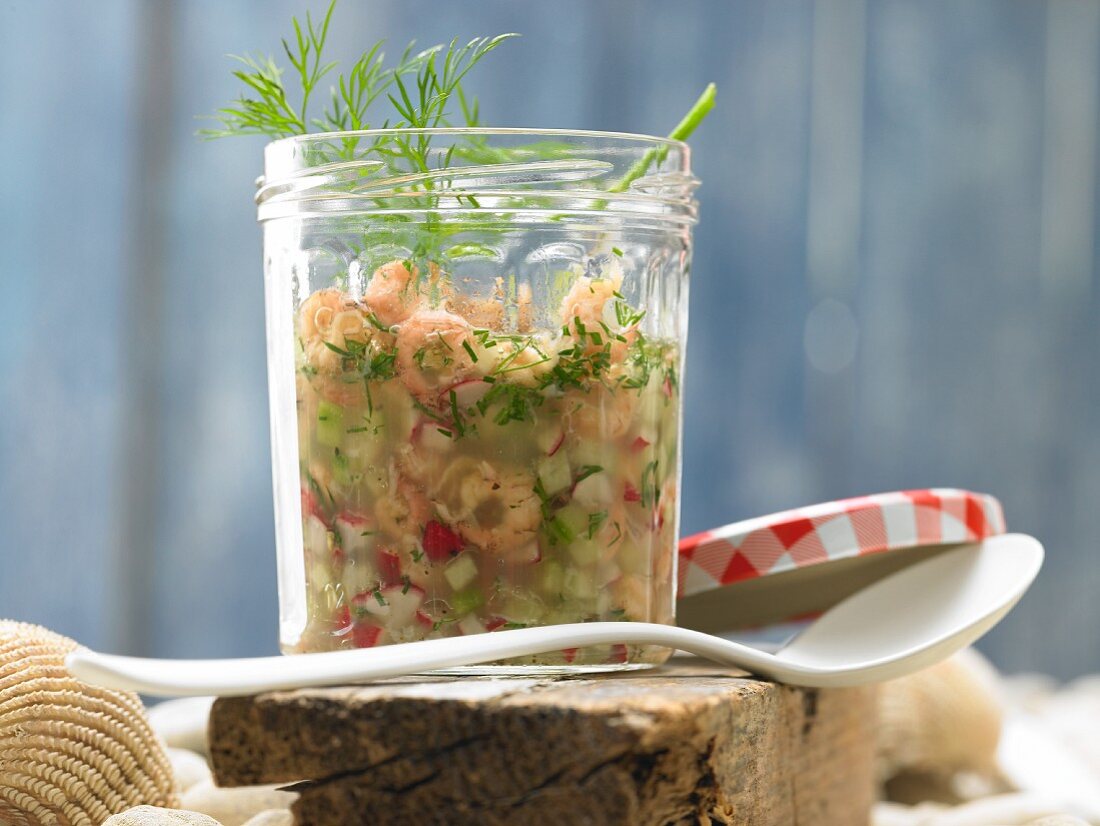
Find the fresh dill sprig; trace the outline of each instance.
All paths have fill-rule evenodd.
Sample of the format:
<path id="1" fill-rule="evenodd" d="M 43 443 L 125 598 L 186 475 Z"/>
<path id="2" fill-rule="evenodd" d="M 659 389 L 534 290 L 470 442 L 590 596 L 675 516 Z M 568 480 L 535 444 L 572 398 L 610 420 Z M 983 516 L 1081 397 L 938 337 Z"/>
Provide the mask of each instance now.
<path id="1" fill-rule="evenodd" d="M 205 138 L 261 134 L 274 139 L 309 133 L 311 127 L 321 131 L 358 131 L 372 128 L 370 109 L 384 96 L 392 104 L 394 116 L 381 120 L 381 128 L 432 128 L 451 125 L 450 116 L 460 114 L 467 126 L 477 125 L 479 116 L 477 99 L 468 97 L 460 84 L 482 57 L 516 34 L 476 38 L 462 45 L 457 39 L 415 53 L 410 42 L 395 65 L 387 68 L 382 40 L 377 42 L 359 57 L 347 72 L 338 74 L 328 105 L 318 117 L 311 117 L 310 103 L 315 99 L 320 82 L 338 65 L 333 61 L 325 61 L 325 47 L 337 0 L 331 0 L 323 17 L 317 23 L 307 11 L 304 23 L 292 17 L 293 37 L 282 40 L 283 50 L 297 80 L 296 104 L 284 78 L 285 71 L 272 57 L 252 55 L 230 56 L 243 65 L 232 73 L 246 88 L 234 103 L 217 111 L 213 117 L 221 127 L 198 131 Z M 425 137 L 398 140 L 390 153 L 404 158 L 421 171 L 428 171 L 429 140 Z M 458 102 L 458 112 L 451 112 L 452 99 Z M 386 150 L 384 141 L 376 149 Z"/>
<path id="2" fill-rule="evenodd" d="M 716 85 L 710 82 L 688 112 L 668 135 L 669 140 L 684 141 L 689 137 L 714 107 L 716 96 Z M 610 192 L 625 192 L 634 181 L 643 176 L 654 162 L 661 163 L 668 154 L 668 145 L 648 150 L 643 157 L 631 167 L 619 181 L 609 188 Z"/>
<path id="3" fill-rule="evenodd" d="M 284 38 L 282 42 L 284 52 L 298 76 L 301 92 L 300 103 L 296 109 L 290 102 L 283 79 L 283 69 L 270 57 L 247 55 L 230 55 L 245 67 L 232 72 L 248 89 L 231 105 L 219 110 L 213 117 L 221 123 L 221 129 L 200 129 L 199 134 L 206 138 L 261 134 L 275 138 L 307 133 L 309 101 L 320 80 L 334 68 L 335 62 L 322 63 L 322 57 L 336 0 L 332 0 L 321 22 L 315 25 L 311 16 L 307 11 L 304 28 L 297 18 L 292 18 L 294 33 L 293 44 Z"/>

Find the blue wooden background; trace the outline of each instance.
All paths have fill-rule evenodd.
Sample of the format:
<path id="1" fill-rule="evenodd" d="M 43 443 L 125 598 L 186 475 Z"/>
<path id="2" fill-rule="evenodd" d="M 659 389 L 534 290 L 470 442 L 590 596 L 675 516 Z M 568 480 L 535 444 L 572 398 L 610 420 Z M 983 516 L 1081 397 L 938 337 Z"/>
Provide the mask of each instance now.
<path id="1" fill-rule="evenodd" d="M 719 106 L 693 142 L 701 189 L 688 368 L 684 526 L 687 531 L 822 499 L 904 487 L 954 485 L 990 491 L 1003 498 L 1011 527 L 1041 536 L 1050 555 L 1038 585 L 982 646 L 1005 670 L 1040 669 L 1066 677 L 1100 669 L 1100 334 L 1095 246 L 1100 65 L 1100 4 L 1089 2 L 708 1 L 344 0 L 335 31 L 335 51 L 346 59 L 378 37 L 427 42 L 511 30 L 526 35 L 498 51 L 474 81 L 490 123 L 665 132 L 708 80 L 719 85 Z M 276 615 L 259 238 L 251 196 L 263 139 L 198 142 L 194 115 L 209 112 L 235 94 L 225 53 L 272 49 L 301 0 L 8 2 L 0 10 L 0 614 L 46 624 L 98 647 L 169 655 L 248 654 L 275 650 Z"/>

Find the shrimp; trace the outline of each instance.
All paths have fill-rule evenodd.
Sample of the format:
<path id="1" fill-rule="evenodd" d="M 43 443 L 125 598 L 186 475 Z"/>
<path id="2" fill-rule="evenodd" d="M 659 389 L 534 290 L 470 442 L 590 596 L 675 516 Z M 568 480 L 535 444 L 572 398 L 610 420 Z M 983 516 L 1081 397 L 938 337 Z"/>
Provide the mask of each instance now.
<path id="1" fill-rule="evenodd" d="M 625 611 L 627 617 L 634 620 L 652 621 L 651 605 L 653 592 L 653 588 L 648 579 L 634 575 L 627 574 L 619 578 L 612 586 L 612 593 L 615 606 Z"/>
<path id="2" fill-rule="evenodd" d="M 399 325 L 397 336 L 397 373 L 408 390 L 422 401 L 436 402 L 442 391 L 479 374 L 476 363 L 480 358 L 475 358 L 479 346 L 469 323 L 458 315 L 442 310 L 420 310 Z"/>
<path id="3" fill-rule="evenodd" d="M 316 371 L 329 374 L 343 371 L 344 358 L 339 351 L 348 351 L 349 341 L 365 345 L 371 339 L 371 327 L 359 303 L 336 288 L 328 288 L 312 293 L 301 306 L 299 312 L 298 331 L 307 363 Z"/>
<path id="4" fill-rule="evenodd" d="M 619 290 L 622 283 L 621 273 L 608 278 L 595 279 L 585 276 L 578 277 L 561 304 L 561 318 L 566 330 L 575 338 L 582 330 L 587 334 L 597 334 L 586 341 L 585 350 L 592 353 L 602 347 L 609 331 L 615 334 L 610 343 L 610 354 L 612 363 L 619 363 L 625 358 L 628 347 L 637 337 L 636 321 L 625 326 L 620 325 L 613 301 L 620 299 Z"/>
<path id="5" fill-rule="evenodd" d="M 407 481 L 399 478 L 394 491 L 389 495 L 379 498 L 375 506 L 375 516 L 381 529 L 395 540 L 409 538 L 418 539 L 423 527 L 431 517 L 430 505 L 423 492 Z"/>
<path id="6" fill-rule="evenodd" d="M 617 273 L 614 277 L 593 279 L 587 276 L 581 276 L 577 278 L 563 300 L 561 307 L 561 319 L 563 324 L 570 325 L 578 318 L 588 330 L 600 331 L 600 322 L 611 324 L 615 321 L 613 313 L 609 319 L 605 310 L 618 292 L 622 282 L 622 276 Z"/>
<path id="7" fill-rule="evenodd" d="M 541 503 L 535 492 L 535 478 L 522 470 L 499 470 L 488 463 L 465 458 L 454 462 L 443 475 L 432 501 L 441 516 L 457 529 L 464 539 L 485 552 L 505 554 L 528 547 L 535 541 L 542 516 Z"/>
<path id="8" fill-rule="evenodd" d="M 537 387 L 560 360 L 559 353 L 544 336 L 533 335 L 526 338 L 517 337 L 512 341 L 504 341 L 490 352 L 498 357 L 497 366 L 510 382 L 529 387 Z"/>
<path id="9" fill-rule="evenodd" d="M 415 266 L 410 267 L 404 262 L 395 260 L 382 265 L 375 270 L 363 294 L 362 300 L 373 313 L 380 323 L 388 327 L 405 321 L 422 304 L 422 298 L 419 294 L 416 285 L 418 270 Z"/>
<path id="10" fill-rule="evenodd" d="M 577 403 L 566 411 L 566 417 L 572 430 L 583 439 L 605 440 L 618 438 L 626 433 L 634 418 L 638 395 L 623 389 L 613 391 L 601 385 L 594 385 L 583 398 L 579 397 Z"/>

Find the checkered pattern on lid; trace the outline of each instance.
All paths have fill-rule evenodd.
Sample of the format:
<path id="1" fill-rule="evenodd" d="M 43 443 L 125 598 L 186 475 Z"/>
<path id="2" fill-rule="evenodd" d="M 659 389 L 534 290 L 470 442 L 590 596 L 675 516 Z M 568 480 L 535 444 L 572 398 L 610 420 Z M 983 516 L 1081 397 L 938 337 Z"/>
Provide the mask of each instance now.
<path id="1" fill-rule="evenodd" d="M 678 597 L 684 597 L 745 580 L 844 558 L 922 545 L 976 541 L 1005 531 L 1003 512 L 999 501 L 990 495 L 946 488 L 935 488 L 873 495 L 820 504 L 735 523 L 682 539 L 679 546 Z"/>

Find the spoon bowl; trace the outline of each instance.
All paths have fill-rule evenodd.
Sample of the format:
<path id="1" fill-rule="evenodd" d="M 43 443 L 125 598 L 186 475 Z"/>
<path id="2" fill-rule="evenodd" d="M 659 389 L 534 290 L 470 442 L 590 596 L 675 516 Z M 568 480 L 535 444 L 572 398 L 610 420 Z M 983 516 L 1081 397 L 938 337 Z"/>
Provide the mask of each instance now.
<path id="1" fill-rule="evenodd" d="M 853 686 L 896 678 L 931 665 L 975 641 L 1007 614 L 1035 579 L 1044 555 L 1039 541 L 1021 534 L 1007 534 L 960 546 L 899 571 L 859 591 L 833 607 L 775 654 L 692 630 L 641 622 L 600 622 L 554 625 L 384 646 L 378 648 L 303 655 L 214 660 L 166 660 L 108 655 L 81 648 L 70 653 L 65 664 L 75 677 L 92 684 L 160 696 L 247 695 L 265 691 L 352 683 L 480 664 L 571 647 L 606 644 L 650 644 L 674 648 L 791 685 L 819 687 Z"/>

